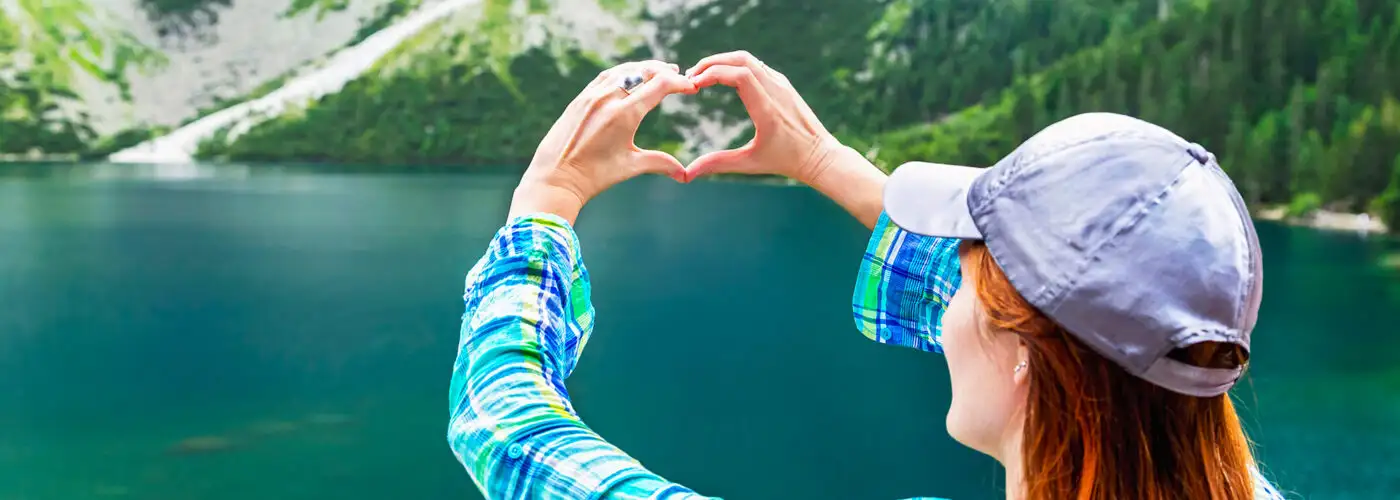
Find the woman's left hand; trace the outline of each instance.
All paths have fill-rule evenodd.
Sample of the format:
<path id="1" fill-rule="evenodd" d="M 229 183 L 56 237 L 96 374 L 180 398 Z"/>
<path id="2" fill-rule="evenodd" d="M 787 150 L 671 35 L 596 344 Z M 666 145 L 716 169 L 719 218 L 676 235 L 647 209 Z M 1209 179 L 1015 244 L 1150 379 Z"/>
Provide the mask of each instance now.
<path id="1" fill-rule="evenodd" d="M 537 212 L 553 213 L 573 224 L 585 203 L 613 185 L 644 173 L 665 174 L 681 182 L 687 181 L 685 167 L 671 155 L 660 151 L 639 149 L 632 141 L 643 118 L 667 96 L 673 94 L 695 94 L 696 86 L 680 73 L 678 66 L 659 61 L 625 62 L 602 72 L 568 106 L 543 139 L 514 194 L 510 211 L 511 216 Z M 629 93 L 622 88 L 622 82 L 629 77 L 641 78 L 643 82 Z"/>

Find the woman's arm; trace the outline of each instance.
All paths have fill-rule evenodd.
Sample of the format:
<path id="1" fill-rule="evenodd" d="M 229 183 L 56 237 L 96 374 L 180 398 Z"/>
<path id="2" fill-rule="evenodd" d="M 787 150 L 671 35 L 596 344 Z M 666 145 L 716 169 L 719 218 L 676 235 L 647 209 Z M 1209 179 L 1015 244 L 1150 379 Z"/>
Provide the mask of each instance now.
<path id="1" fill-rule="evenodd" d="M 451 382 L 449 444 L 485 496 L 494 499 L 598 498 L 617 499 L 686 499 L 702 497 L 645 469 L 641 464 L 591 431 L 576 415 L 563 382 L 573 370 L 592 329 L 593 308 L 589 298 L 590 286 L 575 234 L 562 216 L 538 213 L 514 217 L 495 236 L 486 253 L 468 274 L 460 342 Z"/>
<path id="2" fill-rule="evenodd" d="M 874 229 L 883 211 L 883 191 L 887 175 L 856 150 L 847 146 L 836 144 L 830 149 L 807 182 L 812 187 L 837 203 L 869 229 Z"/>
<path id="3" fill-rule="evenodd" d="M 460 341 L 451 384 L 449 438 L 451 448 L 486 497 L 494 499 L 656 499 L 699 498 L 692 491 L 653 474 L 584 425 L 573 410 L 564 382 L 575 366 L 592 328 L 593 308 L 589 299 L 590 287 L 572 222 L 589 199 L 620 181 L 645 173 L 664 173 L 684 181 L 684 167 L 668 154 L 634 147 L 633 135 L 642 118 L 668 94 L 694 92 L 694 86 L 672 65 L 658 61 L 623 64 L 602 72 L 566 109 L 541 142 L 512 199 L 509 221 L 494 237 L 487 252 L 468 274 Z"/>

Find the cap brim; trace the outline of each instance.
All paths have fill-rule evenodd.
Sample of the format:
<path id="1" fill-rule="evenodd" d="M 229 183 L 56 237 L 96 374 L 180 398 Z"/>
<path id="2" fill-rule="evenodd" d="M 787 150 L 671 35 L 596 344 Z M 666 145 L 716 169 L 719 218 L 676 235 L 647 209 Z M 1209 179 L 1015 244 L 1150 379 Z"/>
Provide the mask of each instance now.
<path id="1" fill-rule="evenodd" d="M 909 162 L 897 167 L 887 181 L 884 191 L 884 209 L 891 221 L 904 230 L 914 233 L 928 236 L 963 239 L 982 239 L 982 234 L 975 225 L 968 206 L 968 194 L 974 181 L 985 173 L 987 169 L 962 166 L 917 162 Z"/>

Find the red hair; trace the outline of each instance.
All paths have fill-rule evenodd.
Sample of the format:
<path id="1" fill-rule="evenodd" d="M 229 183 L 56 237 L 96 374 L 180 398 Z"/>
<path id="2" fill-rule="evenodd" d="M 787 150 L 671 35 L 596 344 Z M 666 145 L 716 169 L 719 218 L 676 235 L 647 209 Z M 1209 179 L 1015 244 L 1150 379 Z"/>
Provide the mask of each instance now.
<path id="1" fill-rule="evenodd" d="M 1253 500 L 1255 487 L 1250 473 L 1253 463 L 1251 448 L 1228 394 L 1205 398 L 1184 395 L 1163 389 L 1135 376 L 1091 350 L 1025 300 L 1010 283 L 983 243 L 969 241 L 963 257 L 990 327 L 1018 335 L 1028 348 L 1029 389 L 1022 445 L 1024 486 L 1027 500 L 1118 500 L 1122 499 L 1167 500 L 1186 499 Z M 1174 358 L 1205 367 L 1238 366 L 1247 356 L 1237 345 L 1208 343 L 1173 354 Z"/>

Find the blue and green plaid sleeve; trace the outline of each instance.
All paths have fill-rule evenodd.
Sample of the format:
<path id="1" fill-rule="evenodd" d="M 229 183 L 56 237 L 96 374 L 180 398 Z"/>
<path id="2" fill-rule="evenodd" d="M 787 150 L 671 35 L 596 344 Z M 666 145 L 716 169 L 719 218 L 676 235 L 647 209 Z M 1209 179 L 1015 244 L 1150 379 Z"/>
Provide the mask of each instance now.
<path id="1" fill-rule="evenodd" d="M 577 239 L 567 221 L 548 214 L 514 218 L 495 235 L 486 253 L 467 275 L 464 314 L 450 391 L 450 422 L 448 437 L 451 448 L 485 496 L 492 499 L 693 499 L 704 498 L 645 469 L 640 463 L 590 430 L 576 415 L 563 382 L 573 370 L 594 326 L 588 274 L 582 262 Z"/>
<path id="2" fill-rule="evenodd" d="M 960 285 L 961 279 L 957 250 L 960 240 L 923 236 L 904 231 L 891 222 L 887 214 L 882 213 L 876 224 L 860 265 L 853 297 L 853 311 L 857 327 L 866 337 L 879 342 L 941 353 L 941 316 Z"/>

